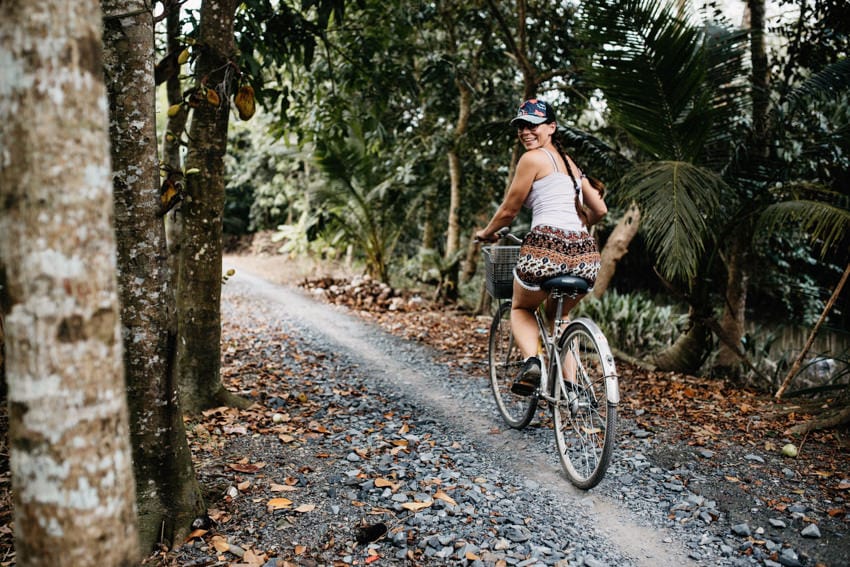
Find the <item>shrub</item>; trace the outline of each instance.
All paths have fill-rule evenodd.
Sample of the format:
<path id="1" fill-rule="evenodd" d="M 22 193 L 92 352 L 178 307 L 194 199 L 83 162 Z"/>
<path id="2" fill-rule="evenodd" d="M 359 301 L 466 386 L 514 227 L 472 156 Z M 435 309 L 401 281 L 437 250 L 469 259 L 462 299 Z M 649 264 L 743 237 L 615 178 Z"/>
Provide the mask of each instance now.
<path id="1" fill-rule="evenodd" d="M 637 357 L 656 352 L 672 344 L 681 333 L 687 322 L 687 313 L 677 306 L 660 304 L 648 294 L 640 292 L 621 294 L 609 289 L 601 299 L 590 297 L 584 299 L 572 313 L 573 317 L 584 316 L 592 318 L 600 327 L 606 335 L 612 347 Z"/>

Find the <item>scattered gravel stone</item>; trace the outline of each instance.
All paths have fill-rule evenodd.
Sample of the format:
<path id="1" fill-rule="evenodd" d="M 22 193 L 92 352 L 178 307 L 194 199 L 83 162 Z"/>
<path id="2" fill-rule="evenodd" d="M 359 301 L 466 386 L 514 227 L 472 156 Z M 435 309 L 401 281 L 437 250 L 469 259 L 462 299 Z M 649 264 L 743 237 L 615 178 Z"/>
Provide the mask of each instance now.
<path id="1" fill-rule="evenodd" d="M 779 555 L 779 560 L 780 564 L 786 567 L 803 567 L 796 552 L 789 548 L 785 548 L 787 549 L 783 549 Z"/>
<path id="2" fill-rule="evenodd" d="M 751 530 L 750 526 L 746 523 L 742 523 L 740 524 L 736 524 L 731 527 L 731 531 L 736 535 L 744 537 L 749 537 L 751 534 Z"/>
<path id="3" fill-rule="evenodd" d="M 821 532 L 816 524 L 810 524 L 801 531 L 801 536 L 809 538 L 821 538 Z"/>

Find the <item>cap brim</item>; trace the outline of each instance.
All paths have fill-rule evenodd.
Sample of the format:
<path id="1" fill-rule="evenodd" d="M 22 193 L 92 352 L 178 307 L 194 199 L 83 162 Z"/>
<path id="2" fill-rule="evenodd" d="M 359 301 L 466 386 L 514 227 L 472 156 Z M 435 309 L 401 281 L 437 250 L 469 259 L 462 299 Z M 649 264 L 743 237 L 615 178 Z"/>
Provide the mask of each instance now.
<path id="1" fill-rule="evenodd" d="M 546 122 L 547 118 L 545 117 L 530 115 L 521 115 L 523 116 L 518 116 L 511 120 L 510 125 L 514 125 L 518 122 L 525 122 L 536 125 Z"/>

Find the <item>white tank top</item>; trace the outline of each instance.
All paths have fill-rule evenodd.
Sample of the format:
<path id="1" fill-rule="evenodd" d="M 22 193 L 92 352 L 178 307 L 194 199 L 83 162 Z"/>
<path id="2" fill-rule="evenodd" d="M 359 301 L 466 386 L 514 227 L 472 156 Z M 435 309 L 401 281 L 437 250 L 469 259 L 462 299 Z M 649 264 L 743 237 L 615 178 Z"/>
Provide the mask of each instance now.
<path id="1" fill-rule="evenodd" d="M 532 187 L 524 203 L 532 212 L 532 221 L 531 228 L 541 225 L 547 225 L 567 231 L 587 232 L 576 211 L 575 204 L 575 197 L 578 192 L 579 200 L 583 204 L 581 188 L 576 186 L 569 174 L 560 171 L 556 160 L 552 153 L 544 148 L 540 148 L 548 155 L 552 162 L 554 169 L 552 173 L 533 182 Z M 582 175 L 577 182 L 581 183 Z"/>

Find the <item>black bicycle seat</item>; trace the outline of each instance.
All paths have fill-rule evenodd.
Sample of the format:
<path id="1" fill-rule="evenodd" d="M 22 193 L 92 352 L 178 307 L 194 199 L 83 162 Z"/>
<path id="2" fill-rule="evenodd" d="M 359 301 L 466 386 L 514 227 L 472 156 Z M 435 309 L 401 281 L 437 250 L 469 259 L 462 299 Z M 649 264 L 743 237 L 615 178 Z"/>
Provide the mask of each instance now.
<path id="1" fill-rule="evenodd" d="M 546 291 L 560 290 L 565 291 L 571 291 L 580 294 L 584 294 L 589 292 L 590 288 L 588 281 L 581 277 L 569 276 L 565 275 L 555 277 L 547 280 L 541 284 L 541 288 Z"/>

